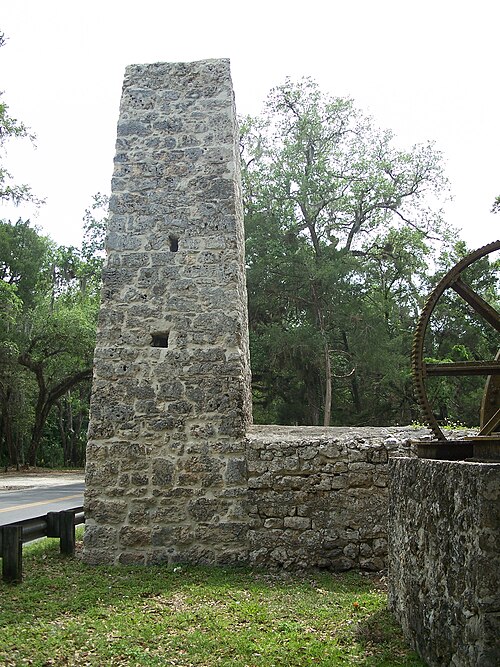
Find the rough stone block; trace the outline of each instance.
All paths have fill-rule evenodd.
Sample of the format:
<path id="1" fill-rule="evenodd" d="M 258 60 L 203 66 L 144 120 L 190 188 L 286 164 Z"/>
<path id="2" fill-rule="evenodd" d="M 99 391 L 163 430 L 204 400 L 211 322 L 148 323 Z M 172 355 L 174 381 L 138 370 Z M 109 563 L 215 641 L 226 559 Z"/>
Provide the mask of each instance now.
<path id="1" fill-rule="evenodd" d="M 308 530 L 311 526 L 311 519 L 307 517 L 294 516 L 284 517 L 284 528 L 291 528 L 295 530 Z"/>

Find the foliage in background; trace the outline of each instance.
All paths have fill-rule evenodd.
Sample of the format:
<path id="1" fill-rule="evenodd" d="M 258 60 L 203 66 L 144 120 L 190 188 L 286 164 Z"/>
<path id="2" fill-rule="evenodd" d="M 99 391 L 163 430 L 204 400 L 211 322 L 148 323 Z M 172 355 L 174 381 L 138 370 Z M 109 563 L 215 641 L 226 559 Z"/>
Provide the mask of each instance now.
<path id="1" fill-rule="evenodd" d="M 403 150 L 396 146 L 392 132 L 381 130 L 348 99 L 326 96 L 310 78 L 297 83 L 288 81 L 271 91 L 262 117 L 242 119 L 241 145 L 247 250 L 247 275 L 255 421 L 291 424 L 393 424 L 411 422 L 419 418 L 410 373 L 411 343 L 417 315 L 434 281 L 428 267 L 438 264 L 440 253 L 452 247 L 453 230 L 444 222 L 441 207 L 449 192 L 440 154 L 429 142 Z M 455 394 L 456 404 L 451 411 L 467 423 L 477 424 L 478 405 L 472 410 L 475 394 L 467 404 Z M 447 333 L 449 345 L 462 343 L 462 323 L 457 319 Z M 475 336 L 463 342 L 472 356 L 484 352 Z"/>
<path id="2" fill-rule="evenodd" d="M 83 248 L 57 246 L 24 220 L 13 223 L 0 220 L 0 306 L 9 316 L 0 327 L 0 461 L 5 465 L 83 465 L 96 323 L 97 319 L 102 258 L 102 236 L 99 230 L 105 226 L 106 198 L 96 195 L 92 209 L 86 212 Z"/>
<path id="3" fill-rule="evenodd" d="M 55 465 L 83 465 L 94 344 L 103 256 L 103 241 L 107 210 L 107 197 L 97 194 L 84 218 L 84 238 L 81 248 L 59 246 L 42 234 L 27 220 L 9 221 L 0 219 L 0 463 L 4 465 L 36 464 Z M 28 185 L 17 185 L 3 164 L 8 140 L 25 138 L 34 143 L 34 136 L 22 122 L 12 117 L 0 94 L 0 200 L 8 200 L 16 204 L 26 200 L 40 205 Z M 5 46 L 5 36 L 0 32 L 0 47 Z"/>
<path id="4" fill-rule="evenodd" d="M 35 135 L 20 121 L 10 115 L 8 106 L 3 99 L 3 91 L 0 91 L 0 201 L 7 200 L 17 204 L 23 201 L 30 201 L 36 204 L 41 202 L 37 199 L 28 185 L 24 184 L 19 185 L 14 182 L 12 174 L 2 164 L 2 160 L 5 155 L 5 147 L 7 142 L 11 139 L 15 138 L 19 139 L 26 138 L 34 145 Z M 4 33 L 0 32 L 0 48 L 6 45 L 6 39 Z"/>
<path id="5" fill-rule="evenodd" d="M 243 119 L 241 140 L 254 415 L 256 423 L 363 425 L 391 425 L 420 419 L 409 369 L 413 330 L 425 297 L 443 273 L 468 251 L 443 220 L 441 209 L 448 188 L 439 152 L 429 143 L 402 150 L 389 130 L 381 130 L 349 100 L 325 95 L 311 79 L 295 83 L 289 80 L 270 92 L 263 116 Z M 84 234 L 81 248 L 58 246 L 26 220 L 0 222 L 0 464 L 83 465 L 92 361 L 107 214 L 107 196 L 97 194 L 84 217 Z M 493 333 L 472 317 L 459 298 L 444 299 L 428 332 L 426 349 L 431 359 L 446 360 L 491 358 L 496 351 Z M 482 378 L 440 379 L 430 385 L 431 399 L 441 421 L 476 425 L 478 420 Z M 35 200 L 28 186 L 16 186 L 1 164 L 6 140 L 17 138 L 34 139 L 26 127 L 8 114 L 8 107 L 0 100 L 0 199 Z M 498 261 L 478 263 L 470 278 L 475 290 L 490 300 L 497 298 Z"/>

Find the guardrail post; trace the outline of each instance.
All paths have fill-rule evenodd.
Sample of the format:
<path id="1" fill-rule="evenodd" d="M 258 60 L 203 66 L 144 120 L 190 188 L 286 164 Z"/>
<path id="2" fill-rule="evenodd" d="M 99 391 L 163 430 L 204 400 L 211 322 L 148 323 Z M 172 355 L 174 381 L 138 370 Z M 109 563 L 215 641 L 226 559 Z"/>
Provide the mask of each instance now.
<path id="1" fill-rule="evenodd" d="M 75 529 L 74 520 L 75 514 L 74 510 L 60 511 L 59 514 L 60 548 L 61 555 L 62 554 L 74 555 L 75 551 Z"/>
<path id="2" fill-rule="evenodd" d="M 47 513 L 46 517 L 47 525 L 47 537 L 55 538 L 60 537 L 59 514 L 61 513 L 54 511 Z"/>
<path id="3" fill-rule="evenodd" d="M 11 583 L 20 583 L 22 580 L 22 526 L 4 526 L 2 529 L 2 576 L 4 581 Z"/>

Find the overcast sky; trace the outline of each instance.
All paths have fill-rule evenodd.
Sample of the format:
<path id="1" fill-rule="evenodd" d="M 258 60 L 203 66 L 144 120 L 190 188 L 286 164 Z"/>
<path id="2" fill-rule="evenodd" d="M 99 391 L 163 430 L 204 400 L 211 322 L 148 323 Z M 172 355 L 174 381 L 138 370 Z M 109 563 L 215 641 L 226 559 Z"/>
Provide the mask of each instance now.
<path id="1" fill-rule="evenodd" d="M 2 5 L 0 27 L 9 41 L 0 51 L 0 87 L 13 115 L 27 123 L 37 135 L 37 151 L 26 142 L 14 142 L 8 145 L 8 164 L 19 182 L 30 183 L 36 194 L 47 199 L 36 219 L 37 224 L 60 244 L 79 244 L 82 216 L 97 191 L 109 192 L 120 94 L 125 66 L 132 63 L 194 60 L 219 57 L 230 57 L 238 113 L 259 113 L 268 90 L 288 77 L 312 76 L 329 94 L 353 97 L 360 108 L 374 116 L 378 126 L 391 128 L 404 146 L 431 139 L 444 154 L 454 200 L 447 210 L 447 221 L 458 228 L 471 249 L 500 237 L 500 216 L 489 213 L 495 197 L 500 194 L 500 47 L 499 43 L 500 1 L 422 0 L 333 0 L 297 2 L 290 0 L 192 0 L 185 2 L 166 0 L 16 0 Z M 0 206 L 0 217 L 34 216 L 31 210 L 13 210 Z"/>

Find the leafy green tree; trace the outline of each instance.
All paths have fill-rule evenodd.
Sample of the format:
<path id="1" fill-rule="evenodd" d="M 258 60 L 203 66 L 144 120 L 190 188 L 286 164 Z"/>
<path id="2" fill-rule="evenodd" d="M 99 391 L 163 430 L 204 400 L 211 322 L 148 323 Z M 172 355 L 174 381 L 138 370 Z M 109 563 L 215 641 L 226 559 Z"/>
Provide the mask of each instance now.
<path id="1" fill-rule="evenodd" d="M 41 455 L 45 462 L 59 460 L 66 463 L 82 462 L 82 433 L 86 427 L 95 332 L 99 300 L 100 260 L 96 256 L 100 251 L 96 244 L 94 250 L 87 249 L 86 254 L 74 247 L 58 247 L 24 221 L 13 224 L 0 222 L 0 305 L 8 317 L 4 317 L 0 330 L 0 400 L 3 453 L 3 459 L 15 464 L 25 459 L 33 466 Z M 44 439 L 49 418 L 56 409 L 59 415 L 58 423 L 51 431 L 59 442 L 59 450 Z"/>
<path id="2" fill-rule="evenodd" d="M 417 415 L 413 394 L 413 384 L 410 371 L 410 358 L 414 326 L 422 304 L 421 290 L 427 279 L 428 259 L 431 253 L 421 232 L 407 226 L 400 229 L 392 229 L 374 239 L 366 256 L 362 257 L 362 294 L 356 315 L 352 316 L 347 328 L 353 360 L 356 367 L 357 389 L 359 400 L 355 406 L 356 423 L 394 424 L 411 422 Z"/>
<path id="3" fill-rule="evenodd" d="M 84 292 L 89 291 L 95 295 L 100 291 L 102 271 L 105 255 L 105 238 L 107 227 L 109 212 L 108 213 L 109 197 L 101 193 L 94 194 L 91 206 L 85 210 L 83 221 L 83 238 L 81 252 L 82 262 L 79 276 L 80 284 L 80 289 Z"/>
<path id="4" fill-rule="evenodd" d="M 24 123 L 12 117 L 9 113 L 9 107 L 3 100 L 3 92 L 0 91 L 0 201 L 7 200 L 17 204 L 23 201 L 31 201 L 35 203 L 40 203 L 40 200 L 35 197 L 30 187 L 24 184 L 20 185 L 14 183 L 12 174 L 2 164 L 2 158 L 4 158 L 6 145 L 9 140 L 13 138 L 26 138 L 34 143 L 35 137 L 26 126 Z M 5 34 L 0 32 L 0 48 L 4 46 L 6 42 Z"/>
<path id="5" fill-rule="evenodd" d="M 88 411 L 90 399 L 90 382 L 81 382 L 66 393 L 56 404 L 57 411 L 56 413 L 58 433 L 62 447 L 62 462 L 64 466 L 79 467 L 85 460 L 86 438 L 88 423 Z"/>
<path id="6" fill-rule="evenodd" d="M 37 385 L 34 419 L 28 451 L 28 464 L 35 465 L 44 429 L 49 413 L 61 398 L 73 387 L 83 381 L 91 379 L 92 369 L 92 357 L 95 333 L 95 318 L 89 316 L 88 310 L 83 302 L 79 303 L 61 298 L 55 305 L 43 300 L 33 312 L 30 322 L 30 334 L 18 357 L 18 362 L 32 373 Z"/>
<path id="7" fill-rule="evenodd" d="M 301 341 L 294 359 L 299 360 L 304 339 L 309 341 L 308 355 L 302 355 L 302 374 L 294 386 L 304 386 L 302 399 L 310 405 L 308 423 L 316 423 L 321 414 L 324 425 L 330 425 L 333 409 L 339 419 L 341 404 L 350 401 L 359 416 L 363 411 L 362 406 L 359 349 L 359 322 L 373 322 L 374 302 L 378 299 L 383 310 L 378 316 L 386 320 L 387 338 L 396 324 L 395 296 L 407 279 L 404 262 L 382 251 L 397 239 L 403 253 L 405 242 L 418 241 L 419 254 L 430 239 L 445 238 L 447 230 L 439 207 L 447 192 L 447 182 L 442 172 L 441 156 L 431 144 L 417 145 L 406 151 L 395 147 L 393 133 L 376 128 L 372 120 L 357 110 L 350 99 L 326 97 L 314 82 L 308 79 L 295 84 L 289 80 L 270 92 L 263 117 L 243 119 L 242 128 L 243 175 L 250 310 L 254 359 L 265 358 L 265 351 L 257 348 L 280 329 L 290 335 L 288 355 L 295 349 L 292 341 Z M 367 289 L 366 279 L 386 281 L 375 289 Z M 256 367 L 256 378 L 258 383 L 267 374 Z M 380 339 L 373 338 L 372 345 L 380 346 Z M 410 286 L 403 296 L 410 299 Z M 370 330 L 374 336 L 379 327 Z"/>
<path id="8" fill-rule="evenodd" d="M 296 235 L 304 232 L 318 257 L 329 244 L 348 250 L 361 244 L 372 232 L 400 222 L 434 236 L 446 233 L 441 210 L 428 204 L 435 197 L 441 198 L 448 186 L 441 167 L 442 157 L 431 144 L 417 145 L 406 151 L 395 148 L 393 133 L 375 128 L 372 120 L 358 112 L 351 99 L 335 98 L 324 95 L 313 81 L 307 79 L 297 84 L 289 81 L 271 91 L 263 118 L 258 120 L 246 119 L 243 126 L 243 142 L 246 171 L 246 203 L 254 210 L 279 215 L 279 225 Z"/>
<path id="9" fill-rule="evenodd" d="M 2 458 L 0 449 L 0 459 L 5 459 L 17 464 L 19 463 L 18 451 L 19 431 L 17 420 L 18 409 L 22 399 L 17 390 L 16 374 L 18 347 L 12 335 L 12 331 L 16 324 L 18 316 L 22 309 L 22 303 L 17 294 L 17 287 L 0 280 L 0 417 L 0 442 L 3 441 L 6 450 Z"/>
<path id="10" fill-rule="evenodd" d="M 495 199 L 492 209 L 492 212 L 495 213 L 499 213 L 500 211 L 500 196 L 497 196 Z"/>
<path id="11" fill-rule="evenodd" d="M 16 293 L 20 299 L 25 310 L 34 305 L 37 295 L 46 291 L 51 283 L 51 255 L 53 251 L 53 245 L 48 238 L 40 235 L 29 221 L 19 220 L 15 223 L 0 221 L 0 278 L 4 283 L 16 287 Z"/>
<path id="12" fill-rule="evenodd" d="M 17 361 L 23 344 L 23 339 L 29 334 L 29 325 L 26 318 L 30 308 L 34 305 L 47 282 L 50 271 L 48 257 L 50 250 L 50 244 L 26 223 L 19 221 L 13 225 L 0 220 L 0 310 L 2 314 L 0 362 L 0 417 L 2 438 L 5 451 L 2 458 L 18 466 L 23 457 L 23 452 L 29 437 L 30 420 L 33 414 L 32 403 L 34 386 Z"/>
<path id="13" fill-rule="evenodd" d="M 57 406 L 59 410 L 59 430 L 63 443 L 63 460 L 75 461 L 78 437 L 74 432 L 74 424 L 83 429 L 87 409 L 102 263 L 102 232 L 105 222 L 106 196 L 96 195 L 91 209 L 86 212 L 84 242 L 81 249 L 70 247 L 58 247 L 49 239 L 40 234 L 28 221 L 18 220 L 15 224 L 0 220 L 0 460 L 17 464 L 27 457 L 30 464 L 36 463 L 48 418 Z M 27 139 L 34 143 L 34 136 L 25 125 L 12 116 L 0 92 L 0 201 L 7 200 L 17 204 L 23 201 L 39 203 L 28 186 L 16 184 L 3 164 L 7 145 L 10 139 Z M 0 32 L 0 47 L 5 46 L 5 36 Z M 86 392 L 78 387 L 86 382 Z"/>

